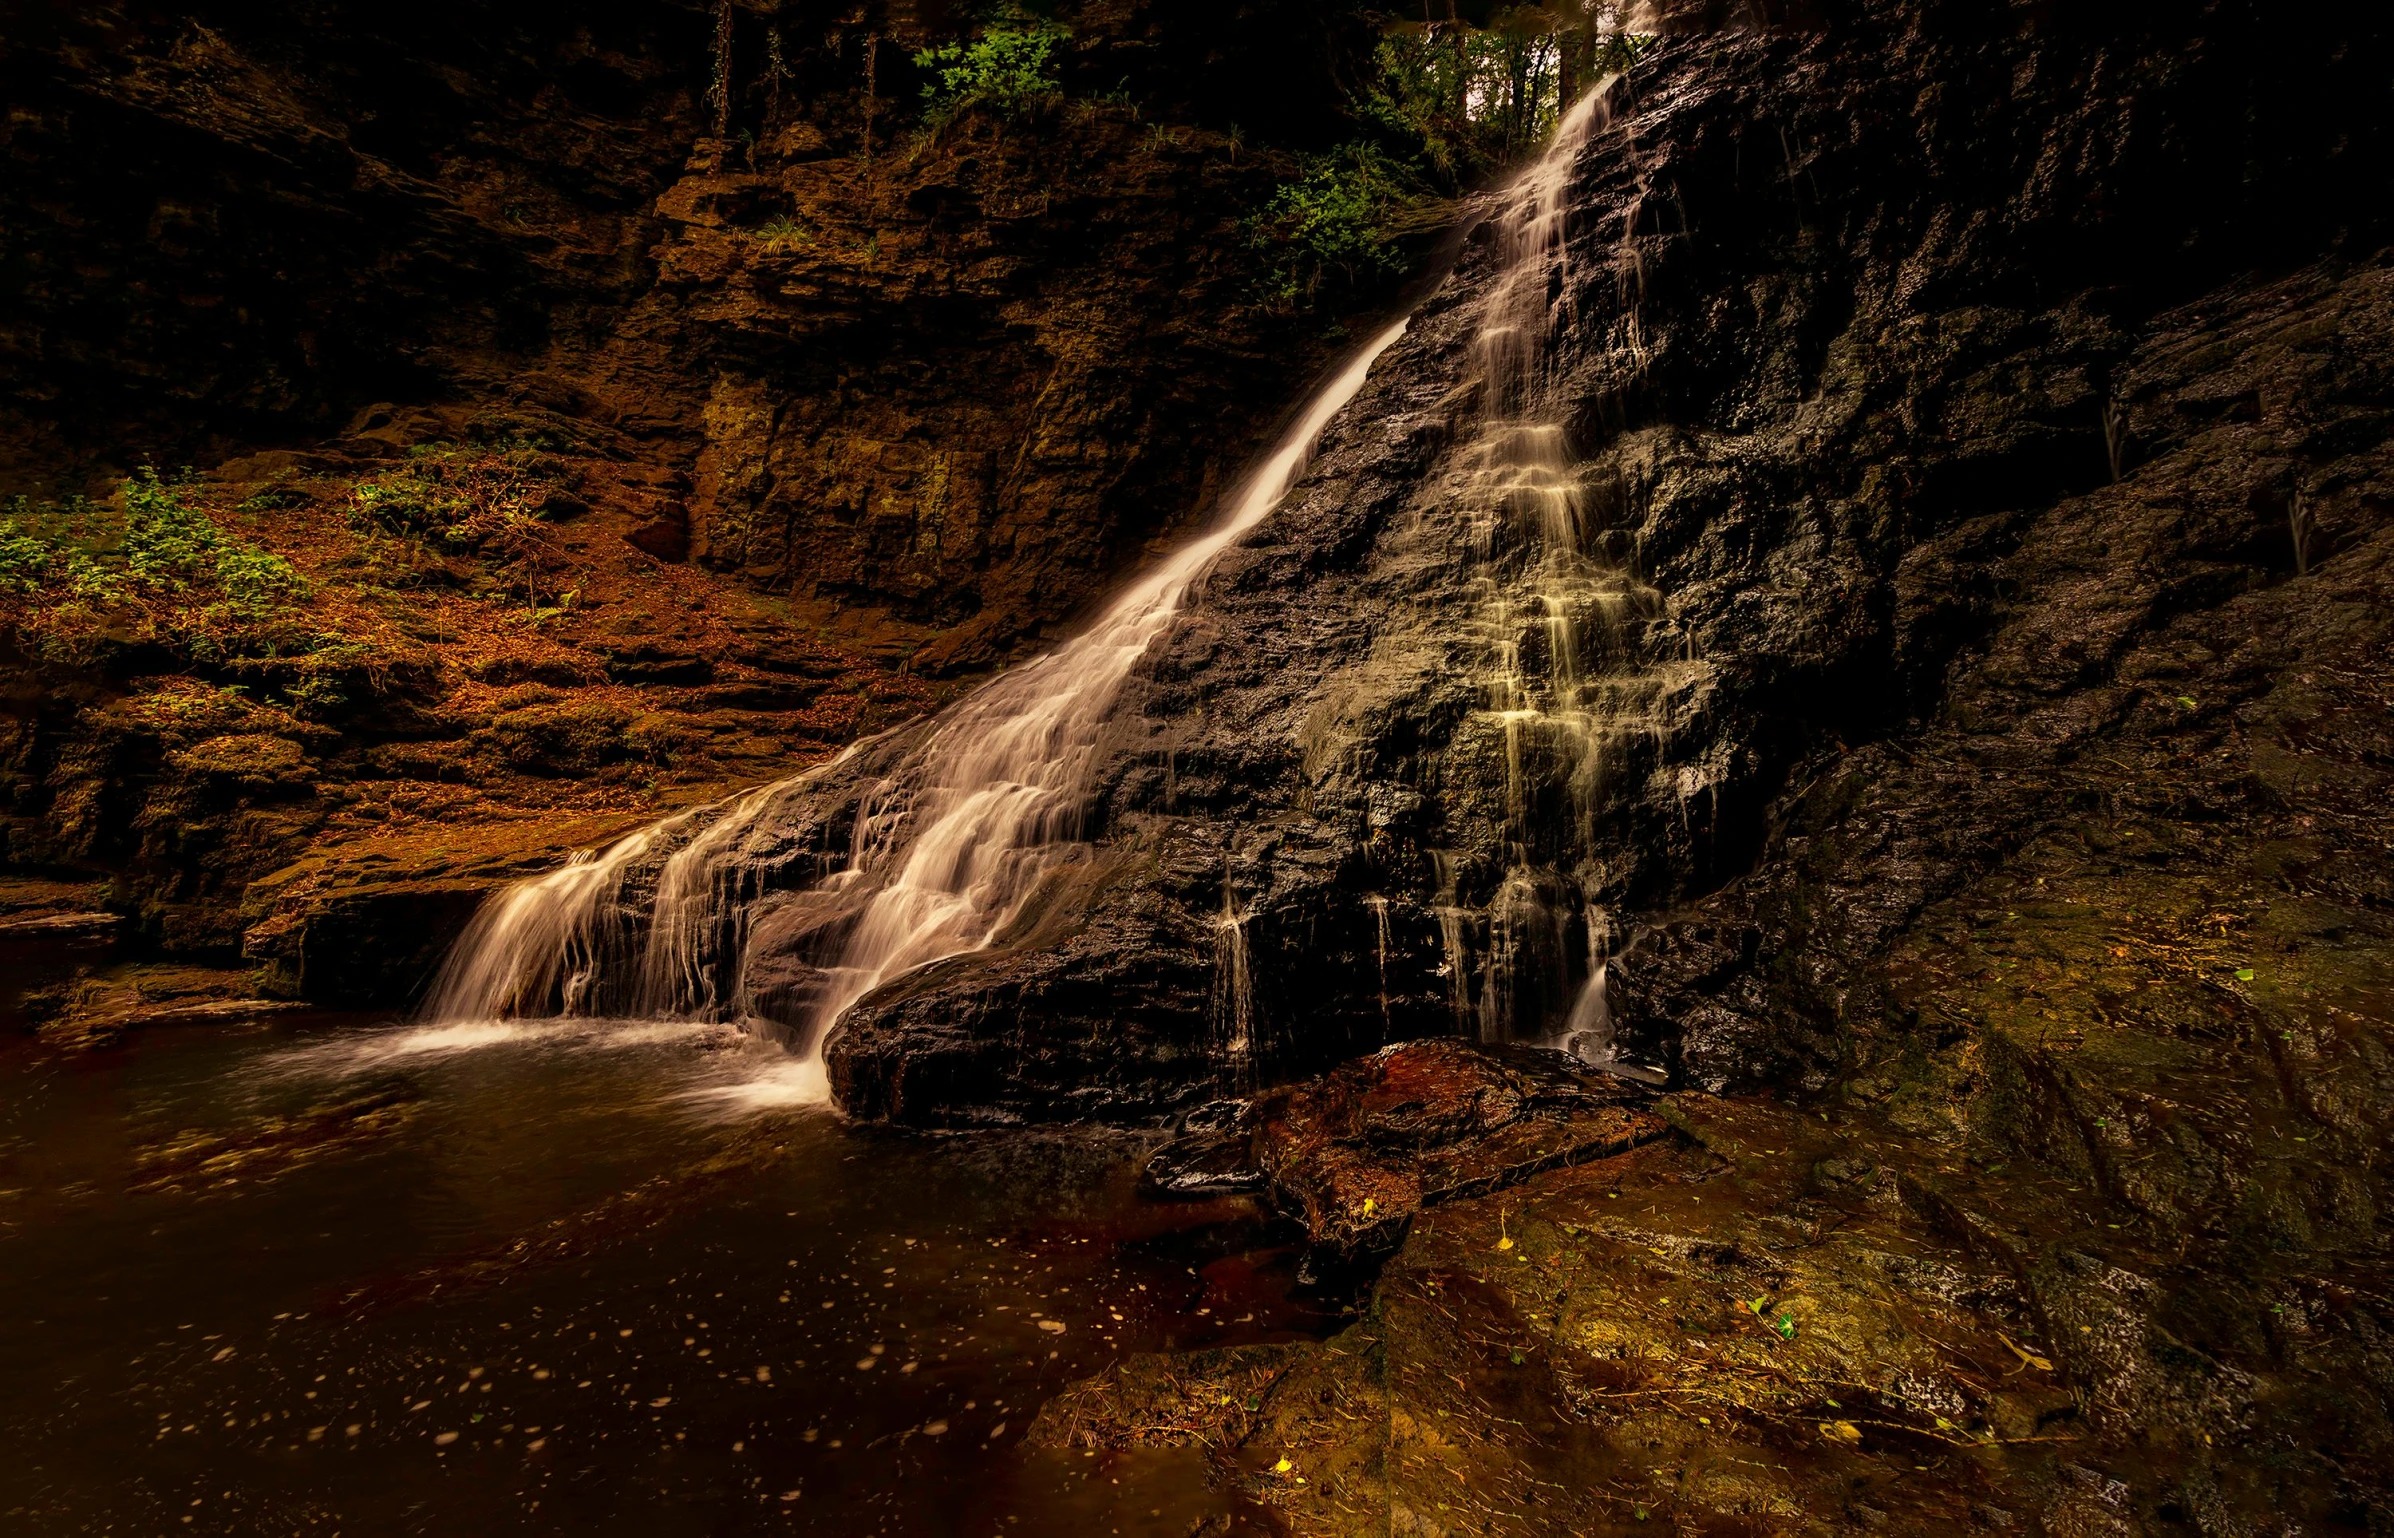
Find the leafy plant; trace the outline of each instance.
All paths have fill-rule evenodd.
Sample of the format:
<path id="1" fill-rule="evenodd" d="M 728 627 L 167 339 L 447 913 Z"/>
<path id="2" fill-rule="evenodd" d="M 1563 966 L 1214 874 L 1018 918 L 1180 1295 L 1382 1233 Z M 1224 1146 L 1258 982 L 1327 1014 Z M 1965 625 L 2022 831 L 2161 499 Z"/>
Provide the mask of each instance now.
<path id="1" fill-rule="evenodd" d="M 751 232 L 752 238 L 769 249 L 777 250 L 814 245 L 815 239 L 813 231 L 803 223 L 787 216 L 782 216 L 769 221 Z"/>
<path id="2" fill-rule="evenodd" d="M 1285 304 L 1310 296 L 1333 274 L 1352 285 L 1399 270 L 1404 262 L 1392 226 L 1399 211 L 1419 199 L 1412 177 L 1374 145 L 1357 141 L 1302 162 L 1299 177 L 1277 189 L 1267 206 L 1247 224 L 1250 243 L 1271 258 L 1262 286 L 1270 299 Z"/>
<path id="3" fill-rule="evenodd" d="M 184 501 L 178 486 L 161 480 L 154 468 L 147 467 L 119 487 L 126 522 L 122 552 L 127 570 L 136 583 L 172 593 L 212 581 L 235 606 L 247 610 L 261 610 L 275 603 L 305 597 L 307 583 L 286 559 L 225 535 L 210 518 Z"/>
<path id="4" fill-rule="evenodd" d="M 48 542 L 24 531 L 14 517 L 0 519 L 0 593 L 32 593 L 51 579 L 56 559 L 56 549 Z"/>
<path id="5" fill-rule="evenodd" d="M 937 129 L 978 106 L 1006 115 L 1020 115 L 1060 94 L 1060 54 L 1070 32 L 1053 21 L 1026 18 L 990 26 L 975 40 L 922 49 L 913 56 L 915 66 L 933 75 L 923 88 L 927 124 Z"/>
<path id="6" fill-rule="evenodd" d="M 418 447 L 403 466 L 359 482 L 352 492 L 350 521 L 361 529 L 416 539 L 451 554 L 477 554 L 489 560 L 506 588 L 522 587 L 526 601 L 536 608 L 560 559 L 542 516 L 557 492 L 555 462 L 539 449 L 520 443 L 489 450 L 437 444 Z"/>

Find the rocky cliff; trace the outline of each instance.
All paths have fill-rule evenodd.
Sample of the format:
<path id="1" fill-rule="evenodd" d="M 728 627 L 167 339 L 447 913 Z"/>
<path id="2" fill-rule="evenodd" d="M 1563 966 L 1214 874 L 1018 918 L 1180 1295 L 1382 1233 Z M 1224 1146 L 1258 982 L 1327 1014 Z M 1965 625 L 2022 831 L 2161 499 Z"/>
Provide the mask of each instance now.
<path id="1" fill-rule="evenodd" d="M 307 599 L 222 629 L 206 585 L 93 604 L 61 574 L 8 580 L 8 860 L 132 918 L 146 945 L 194 957 L 266 961 L 280 985 L 326 1001 L 403 1002 L 487 883 L 677 802 L 775 774 L 936 699 L 944 675 L 985 669 L 1056 632 L 1125 566 L 1197 515 L 1337 339 L 1340 309 L 1266 305 L 1243 224 L 1304 151 L 1349 128 L 1333 81 L 1371 41 L 1343 12 L 1108 3 L 1072 7 L 1055 90 L 1024 111 L 925 118 L 912 51 L 967 24 L 938 6 L 740 5 L 722 54 L 714 5 L 629 3 L 484 12 L 476 7 L 21 7 L 0 31 L 11 104 L 0 212 L 9 301 L 0 311 L 0 491 L 31 494 L 16 521 L 105 552 L 124 541 L 120 476 L 196 465 L 174 496 L 232 541 L 291 562 Z"/>
<path id="2" fill-rule="evenodd" d="M 1113 884 L 1064 945 L 957 963 L 856 1022 L 841 1052 L 919 1065 L 978 1040 L 1090 1042 L 1120 996 L 1087 981 L 1119 966 L 1155 995 L 1158 1044 L 1210 1017 L 1225 891 L 1254 958 L 1255 1003 L 1293 1067 L 1391 1033 L 1555 1028 L 1592 959 L 1608 964 L 1623 1049 L 1709 1086 L 1829 1079 L 1840 1061 L 1834 1018 L 1736 1010 L 1730 977 L 1793 979 L 1796 961 L 1760 940 L 1655 926 L 1675 905 L 1779 870 L 1798 808 L 1881 752 L 1906 760 L 1966 719 L 2024 754 L 2060 727 L 2015 728 L 2011 713 L 2069 708 L 2094 737 L 2050 751 L 2087 761 L 2097 740 L 2204 729 L 2223 696 L 2144 682 L 2139 659 L 2188 608 L 2294 598 L 2370 535 L 2375 248 L 2383 229 L 2372 34 L 2261 60 L 2253 24 L 2231 6 L 2133 28 L 1995 10 L 1892 10 L 1785 33 L 1703 32 L 1669 40 L 1621 86 L 1575 172 L 1550 364 L 1591 549 L 1610 554 L 1614 620 L 1580 627 L 1602 649 L 1575 733 L 1509 728 L 1491 682 L 1556 672 L 1529 531 L 1504 511 L 1478 516 L 1487 442 L 1478 341 L 1499 261 L 1491 240 L 1473 243 L 1282 513 L 1219 566 L 1205 600 L 1147 671 L 1104 793 Z M 1997 766 L 1928 797 L 1949 821 L 1904 888 L 1864 882 L 1879 934 L 2002 856 L 2056 805 Z M 1533 911 L 1562 934 L 1551 983 L 1502 962 Z M 2089 531 L 2113 565 L 2093 579 L 2058 528 Z M 994 1059 L 996 1080 L 1043 1078 L 1037 1051 Z M 1077 1047 L 1058 1046 L 1057 1084 L 1086 1082 Z M 2010 656 L 2003 715 L 1978 692 Z"/>
<path id="3" fill-rule="evenodd" d="M 2291 31 L 2248 8 L 1820 7 L 1799 26 L 1681 32 L 1632 72 L 1575 171 L 1550 353 L 1574 482 L 1619 582 L 1585 725 L 1549 730 L 1538 681 L 1559 675 L 1525 496 L 1490 508 L 1485 314 L 1500 280 L 1495 241 L 1473 244 L 1279 518 L 1228 559 L 1135 698 L 1095 876 L 1023 943 L 917 975 L 857 1009 L 830 1050 L 855 1109 L 927 1122 L 1041 1114 L 1100 1083 L 1137 1110 L 1221 1091 L 1224 991 L 1249 978 L 1268 1083 L 1397 1035 L 1555 1032 L 1601 966 L 1602 1030 L 1626 1065 L 1667 1075 L 1682 1143 L 1422 1222 L 1353 1333 L 1327 1347 L 1124 1367 L 1046 1423 L 1059 1445 L 1215 1447 L 1221 1476 L 1320 1532 L 1389 1520 L 1492 1531 L 1626 1530 L 1656 1513 L 1696 1530 L 2362 1531 L 2387 1521 L 2382 1103 L 2387 1099 L 2387 564 L 2386 31 L 2373 19 Z"/>

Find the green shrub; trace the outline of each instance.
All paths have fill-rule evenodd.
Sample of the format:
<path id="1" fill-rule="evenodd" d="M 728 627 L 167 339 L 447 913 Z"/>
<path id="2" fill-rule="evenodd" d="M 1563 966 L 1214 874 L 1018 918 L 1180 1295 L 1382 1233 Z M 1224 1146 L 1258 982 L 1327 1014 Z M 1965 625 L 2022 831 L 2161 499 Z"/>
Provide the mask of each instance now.
<path id="1" fill-rule="evenodd" d="M 937 128 L 978 106 L 1006 115 L 1018 115 L 1060 94 L 1060 54 L 1070 32 L 1055 22 L 1027 19 L 989 26 L 976 41 L 920 50 L 913 57 L 914 65 L 933 74 L 923 89 L 927 123 Z"/>
<path id="2" fill-rule="evenodd" d="M 25 532 L 14 517 L 0 519 L 0 593 L 32 593 L 50 581 L 57 562 L 55 548 L 47 541 Z"/>
<path id="3" fill-rule="evenodd" d="M 281 556 L 243 544 L 229 542 L 215 554 L 215 575 L 228 600 L 239 608 L 261 610 L 278 603 L 304 598 L 309 590 L 305 579 Z"/>
<path id="4" fill-rule="evenodd" d="M 1357 141 L 1303 162 L 1297 179 L 1280 187 L 1262 212 L 1248 222 L 1249 240 L 1271 263 L 1261 285 L 1274 301 L 1289 304 L 1314 293 L 1333 274 L 1354 285 L 1400 270 L 1404 260 L 1391 226 L 1401 210 L 1418 200 L 1418 189 L 1405 171 L 1375 146 Z"/>
<path id="5" fill-rule="evenodd" d="M 162 480 L 153 467 L 144 467 L 136 476 L 120 484 L 120 499 L 125 519 L 121 555 L 136 583 L 171 591 L 181 590 L 205 579 L 213 570 L 224 537 L 211 521 L 183 501 L 177 486 Z"/>
<path id="6" fill-rule="evenodd" d="M 353 489 L 350 514 L 353 525 L 363 530 L 416 539 L 449 553 L 481 555 L 506 589 L 522 588 L 526 601 L 537 609 L 541 593 L 556 591 L 551 579 L 562 563 L 544 520 L 545 509 L 560 495 L 555 461 L 533 445 L 517 443 L 488 449 L 442 444 L 421 447 L 401 466 L 362 481 Z"/>
<path id="7" fill-rule="evenodd" d="M 484 450 L 439 444 L 417 447 L 402 466 L 360 481 L 352 491 L 351 522 L 387 533 L 421 537 L 458 551 L 473 551 L 538 522 L 553 489 L 553 464 L 541 450 L 520 444 Z"/>

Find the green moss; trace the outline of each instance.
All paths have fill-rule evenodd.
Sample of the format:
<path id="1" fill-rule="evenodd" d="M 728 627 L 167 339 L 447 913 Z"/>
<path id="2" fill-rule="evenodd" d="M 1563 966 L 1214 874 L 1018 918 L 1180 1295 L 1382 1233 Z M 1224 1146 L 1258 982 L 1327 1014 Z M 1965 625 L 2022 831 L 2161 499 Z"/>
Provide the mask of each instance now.
<path id="1" fill-rule="evenodd" d="M 537 705 L 501 714 L 492 721 L 487 735 L 503 759 L 513 767 L 539 773 L 576 773 L 621 761 L 631 751 L 625 733 L 631 719 L 625 711 L 602 702 Z"/>

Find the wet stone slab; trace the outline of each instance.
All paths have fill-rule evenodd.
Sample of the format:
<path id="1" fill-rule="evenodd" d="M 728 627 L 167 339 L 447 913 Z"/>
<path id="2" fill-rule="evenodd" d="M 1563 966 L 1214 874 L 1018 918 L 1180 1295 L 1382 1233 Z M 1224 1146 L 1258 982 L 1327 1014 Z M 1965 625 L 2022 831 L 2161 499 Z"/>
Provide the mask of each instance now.
<path id="1" fill-rule="evenodd" d="M 1591 1070 L 1563 1053 L 1519 1045 L 1484 1045 L 1451 1038 L 1402 1043 L 1341 1066 L 1316 1081 L 1266 1093 L 1238 1108 L 1217 1108 L 1210 1127 L 1191 1132 L 1159 1152 L 1147 1168 L 1150 1188 L 1183 1196 L 1255 1189 L 1308 1234 L 1307 1273 L 1325 1283 L 1353 1282 L 1402 1244 L 1417 1214 L 1429 1206 L 1492 1192 L 1548 1170 L 1615 1155 L 1669 1134 L 1647 1088 Z"/>

